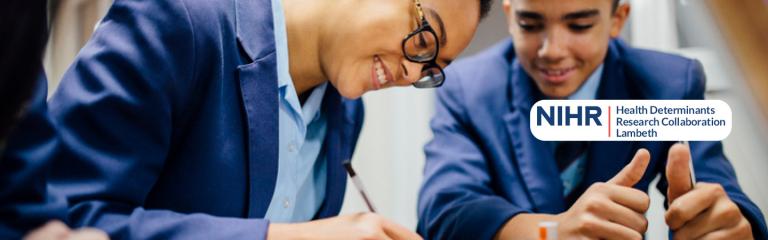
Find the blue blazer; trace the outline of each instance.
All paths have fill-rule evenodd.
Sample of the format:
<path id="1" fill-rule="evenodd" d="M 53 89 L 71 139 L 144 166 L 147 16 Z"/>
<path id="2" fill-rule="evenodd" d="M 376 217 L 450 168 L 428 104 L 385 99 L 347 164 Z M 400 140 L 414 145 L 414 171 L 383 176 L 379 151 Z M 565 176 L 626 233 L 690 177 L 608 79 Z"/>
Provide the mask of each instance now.
<path id="1" fill-rule="evenodd" d="M 5 150 L 0 149 L 0 203 L 0 239 L 19 239 L 28 232 L 52 219 L 66 220 L 66 203 L 63 198 L 58 197 L 49 193 L 46 187 L 46 179 L 50 164 L 50 159 L 44 157 L 56 149 L 58 139 L 51 120 L 48 114 L 46 101 L 47 91 L 46 79 L 43 73 L 39 75 L 33 97 L 29 102 L 22 117 L 9 136 Z"/>
<path id="2" fill-rule="evenodd" d="M 511 40 L 506 40 L 482 53 L 453 64 L 446 72 L 451 78 L 437 92 L 436 114 L 430 123 L 435 137 L 425 146 L 426 158 L 425 179 L 420 192 L 418 204 L 418 232 L 428 239 L 491 239 L 505 222 L 519 213 L 541 213 L 556 214 L 566 211 L 572 203 L 563 198 L 563 188 L 553 155 L 547 145 L 533 136 L 529 128 L 529 111 L 541 94 L 517 61 Z M 598 99 L 704 99 L 705 79 L 701 65 L 696 61 L 672 55 L 632 48 L 619 40 L 611 40 L 604 64 L 604 70 L 598 92 Z M 651 154 L 651 162 L 643 178 L 634 188 L 647 191 L 650 183 L 658 173 L 662 176 L 658 189 L 666 195 L 667 182 L 664 174 L 668 149 L 673 142 L 593 142 L 589 147 L 584 183 L 575 190 L 579 195 L 591 184 L 608 180 L 627 164 L 638 148 L 647 148 Z M 691 142 L 697 181 L 720 183 L 752 224 L 756 239 L 766 239 L 765 221 L 760 211 L 739 188 L 733 168 L 724 155 L 721 142 Z"/>
<path id="3" fill-rule="evenodd" d="M 278 99 L 275 48 L 270 0 L 249 0 L 171 1 L 159 0 L 129 1 L 119 0 L 114 3 L 94 34 L 65 74 L 57 91 L 49 102 L 50 112 L 60 137 L 58 150 L 45 155 L 43 159 L 54 159 L 49 185 L 54 193 L 67 197 L 69 222 L 73 227 L 94 226 L 107 231 L 114 239 L 265 239 L 269 221 L 263 219 L 275 188 L 278 163 Z M 328 162 L 326 196 L 315 219 L 338 215 L 346 185 L 346 176 L 341 164 L 351 157 L 363 120 L 362 101 L 343 99 L 335 88 L 329 86 L 321 107 L 328 121 L 328 130 L 321 153 Z"/>

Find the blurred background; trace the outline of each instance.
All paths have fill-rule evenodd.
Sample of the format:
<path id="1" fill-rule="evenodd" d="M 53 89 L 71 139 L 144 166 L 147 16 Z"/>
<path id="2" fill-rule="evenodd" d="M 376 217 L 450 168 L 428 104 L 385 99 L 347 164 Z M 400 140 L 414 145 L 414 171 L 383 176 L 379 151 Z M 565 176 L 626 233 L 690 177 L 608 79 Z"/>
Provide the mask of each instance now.
<path id="1" fill-rule="evenodd" d="M 733 110 L 733 128 L 731 134 L 724 142 L 726 154 L 734 165 L 742 188 L 762 210 L 764 215 L 768 214 L 768 152 L 768 63 L 768 0 L 629 0 L 632 8 L 629 22 L 622 34 L 624 39 L 633 46 L 680 54 L 701 60 L 707 75 L 707 98 L 726 101 Z M 434 112 L 434 91 L 409 88 L 398 88 L 369 93 L 363 97 L 366 105 L 366 118 L 353 160 L 356 169 L 381 214 L 407 227 L 416 229 L 416 202 L 424 164 L 423 146 L 431 137 L 429 121 Z M 49 82 L 49 92 L 55 91 L 61 76 L 90 37 L 99 20 L 109 8 L 112 0 L 67 0 L 63 1 L 51 1 L 49 16 L 54 20 L 44 63 Z M 482 22 L 473 42 L 463 55 L 472 55 L 508 36 L 506 19 L 501 9 L 501 1 L 496 1 L 488 18 Z M 663 219 L 663 197 L 655 188 L 651 191 L 652 205 L 648 213 L 650 228 L 646 236 L 650 239 L 667 239 L 667 229 Z M 366 211 L 364 203 L 352 185 L 348 185 L 342 213 Z"/>

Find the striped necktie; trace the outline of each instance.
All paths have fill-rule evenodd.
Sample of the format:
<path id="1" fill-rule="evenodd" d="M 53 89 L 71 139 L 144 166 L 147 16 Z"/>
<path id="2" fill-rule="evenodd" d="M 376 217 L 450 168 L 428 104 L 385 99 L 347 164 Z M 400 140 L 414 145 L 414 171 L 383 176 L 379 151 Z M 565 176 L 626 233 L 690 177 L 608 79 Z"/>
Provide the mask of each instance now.
<path id="1" fill-rule="evenodd" d="M 562 172 L 585 153 L 588 147 L 588 142 L 580 141 L 562 141 L 564 142 L 559 142 L 555 150 L 555 158 L 557 162 L 558 170 Z"/>
<path id="2" fill-rule="evenodd" d="M 557 143 L 555 150 L 555 158 L 560 175 L 564 188 L 563 194 L 568 200 L 578 196 L 571 196 L 573 192 L 581 182 L 583 180 L 584 168 L 583 160 L 589 146 L 589 142 L 579 141 L 565 141 Z"/>

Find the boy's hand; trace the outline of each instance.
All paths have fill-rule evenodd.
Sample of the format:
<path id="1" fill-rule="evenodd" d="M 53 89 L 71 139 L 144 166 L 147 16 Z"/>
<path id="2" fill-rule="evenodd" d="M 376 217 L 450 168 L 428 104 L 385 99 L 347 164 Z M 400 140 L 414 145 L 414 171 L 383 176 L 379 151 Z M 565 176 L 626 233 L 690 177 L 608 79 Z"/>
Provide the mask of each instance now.
<path id="1" fill-rule="evenodd" d="M 642 239 L 648 225 L 647 219 L 643 215 L 649 207 L 650 199 L 645 192 L 632 188 L 637 182 L 641 180 L 649 163 L 650 155 L 646 149 L 640 149 L 629 164 L 619 173 L 606 183 L 597 183 L 592 185 L 574 204 L 569 210 L 557 216 L 559 224 L 558 234 L 564 239 Z"/>
<path id="2" fill-rule="evenodd" d="M 713 183 L 697 183 L 695 187 L 691 185 L 689 160 L 691 151 L 683 144 L 674 144 L 670 149 L 666 169 L 666 174 L 669 185 L 667 195 L 670 204 L 665 216 L 666 223 L 675 232 L 674 239 L 753 239 L 750 223 L 745 218 L 736 204 L 729 198 L 721 185 Z"/>

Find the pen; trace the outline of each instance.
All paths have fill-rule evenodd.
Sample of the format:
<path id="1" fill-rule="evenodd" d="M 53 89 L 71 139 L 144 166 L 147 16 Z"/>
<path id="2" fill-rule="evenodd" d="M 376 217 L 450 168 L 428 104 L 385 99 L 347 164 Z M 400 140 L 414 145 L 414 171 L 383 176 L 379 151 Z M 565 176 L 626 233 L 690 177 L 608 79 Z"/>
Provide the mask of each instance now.
<path id="1" fill-rule="evenodd" d="M 351 165 L 351 161 L 347 160 L 343 164 L 353 183 L 361 195 L 369 210 L 371 212 L 375 213 L 376 211 L 374 207 L 369 199 L 364 187 L 361 181 L 354 170 Z"/>
<path id="2" fill-rule="evenodd" d="M 694 168 L 692 157 L 692 155 L 689 142 L 687 141 L 680 141 L 679 143 L 683 144 L 684 145 L 688 148 L 689 152 L 689 168 L 690 172 L 689 177 L 690 175 L 691 188 L 695 187 L 696 181 L 695 173 Z"/>

